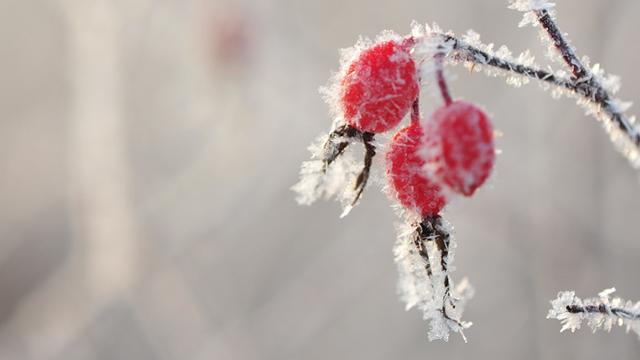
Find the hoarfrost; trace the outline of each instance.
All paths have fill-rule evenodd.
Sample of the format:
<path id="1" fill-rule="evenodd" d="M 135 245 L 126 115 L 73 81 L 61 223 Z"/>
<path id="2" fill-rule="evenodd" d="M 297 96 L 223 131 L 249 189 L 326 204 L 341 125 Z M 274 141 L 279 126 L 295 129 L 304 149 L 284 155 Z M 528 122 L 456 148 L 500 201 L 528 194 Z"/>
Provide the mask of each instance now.
<path id="1" fill-rule="evenodd" d="M 348 149 L 335 160 L 330 166 L 326 166 L 323 160 L 324 156 L 324 146 L 330 137 L 326 134 L 321 136 L 308 147 L 311 154 L 311 159 L 302 163 L 299 182 L 294 185 L 291 189 L 297 194 L 296 201 L 301 205 L 310 205 L 321 198 L 327 199 L 335 198 L 341 202 L 343 209 L 342 217 L 346 216 L 352 208 L 352 203 L 355 193 L 352 184 L 356 175 L 360 170 L 361 165 L 356 159 L 353 153 L 352 149 Z M 353 141 L 350 139 L 336 139 L 339 140 Z"/>
<path id="2" fill-rule="evenodd" d="M 437 230 L 449 235 L 448 251 L 446 257 L 442 259 L 443 253 L 436 244 L 436 241 L 425 241 L 422 256 L 417 244 L 416 220 L 412 221 L 413 225 L 404 224 L 398 227 L 398 237 L 394 249 L 394 254 L 399 273 L 398 291 L 407 311 L 414 307 L 422 311 L 424 320 L 429 322 L 428 338 L 432 341 L 438 339 L 448 341 L 451 332 L 459 332 L 466 342 L 463 331 L 473 324 L 461 320 L 466 303 L 473 295 L 474 290 L 465 278 L 455 287 L 449 274 L 455 270 L 453 264 L 455 249 L 457 245 L 452 233 L 453 229 L 449 223 L 440 218 L 441 222 L 436 226 Z"/>
<path id="3" fill-rule="evenodd" d="M 560 292 L 555 300 L 551 301 L 552 308 L 548 312 L 547 318 L 560 320 L 562 325 L 561 332 L 568 330 L 575 332 L 575 330 L 580 329 L 583 323 L 590 327 L 594 333 L 598 328 L 609 332 L 614 325 L 622 326 L 626 326 L 626 332 L 633 331 L 640 336 L 640 302 L 635 303 L 623 300 L 617 297 L 611 299 L 611 295 L 615 292 L 615 288 L 610 288 L 599 293 L 597 298 L 583 299 L 578 298 L 573 291 Z"/>
<path id="4" fill-rule="evenodd" d="M 545 0 L 512 0 L 508 8 L 523 12 L 527 12 L 537 10 L 549 10 L 556 6 L 555 4 Z"/>
<path id="5" fill-rule="evenodd" d="M 329 105 L 331 115 L 336 119 L 342 118 L 342 109 L 340 105 L 341 87 L 341 81 L 345 76 L 351 63 L 366 49 L 372 46 L 373 44 L 391 40 L 397 41 L 401 41 L 402 37 L 392 31 L 386 30 L 382 32 L 373 40 L 366 37 L 359 37 L 355 45 L 351 47 L 340 49 L 339 71 L 333 72 L 327 84 L 319 89 L 324 101 Z"/>
<path id="6" fill-rule="evenodd" d="M 513 0 L 510 4 L 508 8 L 519 11 L 524 12 L 523 18 L 518 25 L 520 27 L 524 27 L 528 25 L 537 26 L 538 22 L 537 20 L 537 16 L 535 12 L 543 10 L 550 11 L 555 7 L 555 3 L 552 3 L 545 0 Z"/>
<path id="7" fill-rule="evenodd" d="M 441 34 L 443 33 L 437 24 L 428 24 L 422 25 L 414 21 L 412 24 L 412 36 L 417 40 L 412 53 L 414 60 L 417 65 L 419 73 L 421 79 L 427 79 L 427 81 L 422 82 L 421 86 L 428 93 L 436 93 L 437 86 L 436 82 L 431 80 L 436 78 L 437 64 L 433 59 L 438 54 L 443 54 L 446 59 L 453 50 L 453 46 L 452 42 L 443 42 L 438 36 L 431 36 L 434 34 Z M 450 31 L 446 34 L 452 34 Z"/>

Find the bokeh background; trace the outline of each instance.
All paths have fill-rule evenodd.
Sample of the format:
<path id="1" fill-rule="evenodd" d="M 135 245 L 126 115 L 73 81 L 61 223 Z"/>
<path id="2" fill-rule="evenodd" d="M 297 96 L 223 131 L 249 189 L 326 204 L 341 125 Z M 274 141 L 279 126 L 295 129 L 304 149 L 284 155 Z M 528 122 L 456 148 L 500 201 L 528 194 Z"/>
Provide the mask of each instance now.
<path id="1" fill-rule="evenodd" d="M 478 290 L 464 317 L 475 325 L 467 331 L 468 345 L 455 335 L 449 343 L 427 342 L 426 325 L 417 311 L 405 312 L 395 293 L 396 271 L 391 252 L 396 218 L 388 200 L 371 186 L 359 207 L 341 221 L 336 202 L 299 208 L 289 187 L 296 182 L 300 162 L 307 158 L 306 146 L 330 125 L 329 111 L 316 90 L 338 66 L 338 49 L 353 45 L 359 35 L 372 37 L 385 28 L 407 34 L 411 20 L 432 21 L 461 33 L 472 27 L 488 42 L 508 44 L 515 53 L 530 48 L 545 62 L 536 30 L 516 28 L 521 15 L 506 8 L 507 1 L 447 0 L 228 0 L 1 0 L 0 9 L 0 359 L 213 359 L 217 360 L 282 359 L 639 359 L 640 340 L 618 328 L 611 333 L 559 333 L 560 323 L 545 318 L 551 300 L 559 290 L 574 289 L 583 297 L 615 285 L 623 297 L 640 300 L 639 257 L 640 182 L 637 174 L 613 148 L 599 124 L 568 100 L 554 101 L 534 83 L 517 90 L 496 79 L 454 68 L 453 94 L 483 104 L 503 133 L 495 176 L 473 199 L 454 202 L 445 215 L 456 226 L 459 243 L 456 278 L 467 275 Z M 623 78 L 622 98 L 640 100 L 638 0 L 566 0 L 557 2 L 560 25 L 580 51 Z M 425 99 L 424 113 L 439 102 Z"/>

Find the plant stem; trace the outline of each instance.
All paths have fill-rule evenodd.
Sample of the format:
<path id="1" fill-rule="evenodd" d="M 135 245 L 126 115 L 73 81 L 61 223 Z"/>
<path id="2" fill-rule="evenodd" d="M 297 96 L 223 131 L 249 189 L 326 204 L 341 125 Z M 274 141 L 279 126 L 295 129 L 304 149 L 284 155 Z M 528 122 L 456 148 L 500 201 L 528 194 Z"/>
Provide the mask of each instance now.
<path id="1" fill-rule="evenodd" d="M 571 69 L 573 75 L 576 80 L 585 79 L 590 75 L 588 70 L 584 66 L 573 50 L 548 11 L 543 9 L 535 11 L 539 22 L 549 36 L 557 50 L 559 51 L 564 61 Z"/>
<path id="2" fill-rule="evenodd" d="M 448 87 L 444 74 L 444 62 L 445 54 L 442 52 L 440 52 L 435 55 L 436 66 L 436 70 L 437 82 L 442 96 L 444 101 L 447 106 L 451 104 L 452 100 Z"/>
<path id="3" fill-rule="evenodd" d="M 611 307 L 605 304 L 599 304 L 597 305 L 587 305 L 583 306 L 577 305 L 567 305 L 566 310 L 570 313 L 595 313 L 608 314 L 625 319 L 636 320 L 640 319 L 640 313 L 635 313 L 631 311 L 621 308 L 617 308 Z"/>
<path id="4" fill-rule="evenodd" d="M 415 123 L 415 124 L 419 123 L 420 119 L 420 110 L 419 99 L 419 95 L 418 95 L 412 105 L 411 118 L 411 123 Z"/>
<path id="5" fill-rule="evenodd" d="M 431 36 L 438 36 L 445 42 L 450 44 L 453 50 L 450 56 L 457 60 L 470 62 L 475 64 L 494 67 L 505 71 L 514 73 L 559 87 L 567 90 L 595 105 L 618 127 L 636 148 L 640 151 L 640 133 L 632 124 L 629 118 L 617 109 L 612 101 L 612 97 L 592 75 L 587 71 L 587 77 L 580 77 L 586 70 L 579 60 L 574 66 L 578 67 L 573 78 L 569 79 L 557 76 L 544 70 L 516 63 L 487 53 L 451 35 L 440 33 L 436 33 Z M 562 36 L 560 46 L 569 46 Z M 550 16 L 544 16 L 545 22 L 553 22 Z M 566 56 L 574 56 L 573 51 L 569 50 Z M 552 29 L 557 29 L 554 22 Z M 571 65 L 576 61 L 571 59 Z"/>

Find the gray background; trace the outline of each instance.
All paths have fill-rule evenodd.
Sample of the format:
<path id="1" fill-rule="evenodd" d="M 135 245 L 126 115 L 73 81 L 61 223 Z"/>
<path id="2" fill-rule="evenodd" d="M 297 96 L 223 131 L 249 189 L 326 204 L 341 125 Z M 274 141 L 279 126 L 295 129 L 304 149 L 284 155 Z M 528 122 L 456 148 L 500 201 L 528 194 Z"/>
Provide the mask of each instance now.
<path id="1" fill-rule="evenodd" d="M 598 123 L 568 100 L 554 101 L 534 83 L 516 90 L 499 80 L 454 69 L 453 94 L 484 105 L 503 134 L 494 178 L 473 199 L 456 201 L 445 214 L 456 227 L 459 243 L 456 278 L 467 275 L 478 291 L 465 316 L 475 324 L 467 333 L 469 344 L 454 336 L 449 343 L 427 342 L 426 325 L 416 311 L 405 312 L 395 293 L 396 270 L 391 255 L 396 217 L 384 196 L 370 186 L 361 205 L 341 221 L 336 202 L 297 207 L 290 190 L 311 139 L 330 126 L 328 110 L 316 90 L 337 67 L 338 49 L 352 45 L 360 34 L 372 37 L 385 28 L 406 34 L 411 20 L 434 21 L 460 34 L 470 27 L 482 34 L 484 41 L 508 44 L 515 53 L 530 47 L 544 61 L 536 30 L 516 28 L 521 15 L 506 8 L 506 1 L 448 0 L 201 1 L 197 0 L 1 0 L 0 9 L 0 359 L 463 359 L 637 359 L 640 355 L 638 336 L 616 329 L 611 333 L 558 334 L 560 323 L 545 319 L 549 301 L 562 289 L 574 289 L 584 297 L 614 285 L 623 297 L 640 300 L 638 221 L 640 217 L 640 187 L 638 175 L 614 149 Z M 622 98 L 640 100 L 638 1 L 558 0 L 559 22 L 580 51 L 623 78 Z M 218 46 L 222 19 L 236 16 L 245 20 L 240 30 L 247 39 L 229 59 Z M 425 114 L 438 100 L 425 101 Z"/>

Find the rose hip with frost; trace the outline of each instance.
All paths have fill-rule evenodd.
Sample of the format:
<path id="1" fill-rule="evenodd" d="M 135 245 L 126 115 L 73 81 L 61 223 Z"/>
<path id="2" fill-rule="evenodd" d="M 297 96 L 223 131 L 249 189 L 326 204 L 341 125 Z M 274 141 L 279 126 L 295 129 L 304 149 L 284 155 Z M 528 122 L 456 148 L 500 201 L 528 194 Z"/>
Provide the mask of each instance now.
<path id="1" fill-rule="evenodd" d="M 391 185 L 395 191 L 397 199 L 404 207 L 419 214 L 424 218 L 437 215 L 446 204 L 446 198 L 442 192 L 442 188 L 438 184 L 427 177 L 423 169 L 425 161 L 420 155 L 423 136 L 423 130 L 419 123 L 415 122 L 400 130 L 394 137 L 389 146 L 389 150 L 386 155 L 386 172 Z"/>
<path id="2" fill-rule="evenodd" d="M 491 173 L 495 158 L 495 150 L 493 140 L 493 129 L 490 121 L 484 112 L 475 105 L 461 101 L 457 101 L 442 107 L 433 113 L 430 121 L 425 125 L 426 131 L 424 142 L 425 146 L 422 154 L 425 160 L 427 173 L 432 174 L 437 180 L 453 190 L 466 196 L 470 196 L 484 183 Z"/>
<path id="3" fill-rule="evenodd" d="M 410 54 L 411 40 L 398 41 L 390 40 L 375 44 L 361 52 L 357 58 L 348 66 L 346 73 L 341 82 L 340 105 L 347 123 L 360 131 L 378 133 L 386 131 L 396 126 L 408 112 L 419 91 L 419 87 L 415 64 Z"/>

